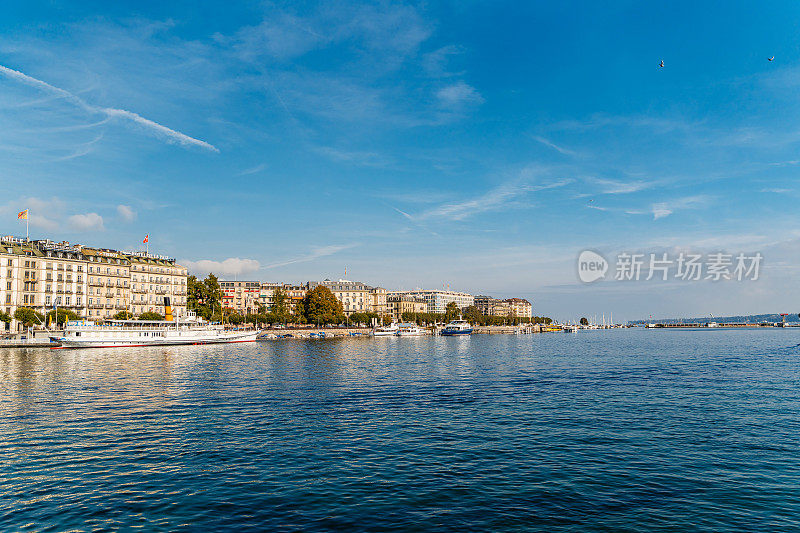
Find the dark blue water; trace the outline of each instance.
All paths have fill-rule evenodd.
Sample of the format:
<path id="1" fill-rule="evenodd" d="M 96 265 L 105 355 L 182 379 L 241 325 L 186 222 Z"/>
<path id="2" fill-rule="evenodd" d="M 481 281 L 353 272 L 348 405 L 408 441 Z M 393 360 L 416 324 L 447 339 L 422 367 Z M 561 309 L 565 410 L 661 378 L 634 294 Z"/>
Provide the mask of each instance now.
<path id="1" fill-rule="evenodd" d="M 585 331 L 573 334 L 447 338 L 284 340 L 249 345 L 68 351 L 0 351 L 0 531 L 179 530 L 292 531 L 303 530 L 519 531 L 797 531 L 800 519 L 800 328 L 787 330 Z"/>

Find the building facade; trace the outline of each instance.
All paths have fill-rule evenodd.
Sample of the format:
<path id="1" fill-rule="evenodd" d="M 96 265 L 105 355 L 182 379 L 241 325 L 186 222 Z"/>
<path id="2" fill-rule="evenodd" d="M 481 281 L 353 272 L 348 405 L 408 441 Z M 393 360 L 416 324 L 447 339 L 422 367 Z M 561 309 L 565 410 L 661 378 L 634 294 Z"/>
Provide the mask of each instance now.
<path id="1" fill-rule="evenodd" d="M 475 305 L 482 314 L 488 316 L 530 318 L 532 315 L 532 305 L 528 300 L 520 298 L 498 299 L 489 296 L 481 295 L 475 297 Z"/>
<path id="2" fill-rule="evenodd" d="M 124 310 L 136 315 L 146 311 L 155 311 L 163 314 L 164 296 L 170 296 L 175 316 L 183 316 L 186 311 L 186 287 L 187 271 L 172 259 L 140 253 L 129 253 L 106 249 L 91 248 L 76 244 L 46 240 L 30 240 L 9 236 L 0 239 L 0 309 L 12 316 L 20 306 L 31 308 L 43 314 L 55 307 L 72 311 L 81 318 L 107 319 Z M 15 319 L 5 329 L 17 331 L 22 328 Z"/>
<path id="3" fill-rule="evenodd" d="M 387 302 L 389 313 L 394 321 L 401 321 L 403 313 L 409 313 L 418 314 L 427 313 L 428 305 L 424 299 L 412 296 L 396 294 L 393 294 L 387 297 Z"/>
<path id="4" fill-rule="evenodd" d="M 376 313 L 380 316 L 388 315 L 389 311 L 387 303 L 387 290 L 381 287 L 373 287 L 361 282 L 340 279 L 336 282 L 327 279 L 321 282 L 308 282 L 308 288 L 312 289 L 318 286 L 323 286 L 329 289 L 342 305 L 344 313 L 348 316 L 354 313 Z"/>
<path id="5" fill-rule="evenodd" d="M 524 318 L 532 318 L 532 304 L 527 299 L 519 298 L 512 298 L 505 300 L 510 308 L 510 316 Z"/>
<path id="6" fill-rule="evenodd" d="M 448 303 L 453 302 L 463 311 L 467 307 L 474 305 L 474 296 L 470 294 L 461 292 L 445 290 L 431 290 L 416 289 L 408 291 L 390 291 L 388 295 L 405 295 L 419 298 L 425 301 L 427 305 L 427 312 L 444 314 Z"/>
<path id="7" fill-rule="evenodd" d="M 241 314 L 257 314 L 262 304 L 260 299 L 261 291 L 261 282 L 257 281 L 220 281 L 219 284 L 223 294 L 222 302 L 224 307 L 232 309 Z"/>
<path id="8" fill-rule="evenodd" d="M 143 252 L 130 252 L 123 254 L 129 261 L 130 266 L 131 304 L 131 312 L 137 316 L 143 312 L 154 312 L 165 315 L 164 301 L 165 297 L 169 297 L 174 317 L 185 316 L 187 311 L 187 285 L 188 269 L 176 263 L 175 259 Z"/>

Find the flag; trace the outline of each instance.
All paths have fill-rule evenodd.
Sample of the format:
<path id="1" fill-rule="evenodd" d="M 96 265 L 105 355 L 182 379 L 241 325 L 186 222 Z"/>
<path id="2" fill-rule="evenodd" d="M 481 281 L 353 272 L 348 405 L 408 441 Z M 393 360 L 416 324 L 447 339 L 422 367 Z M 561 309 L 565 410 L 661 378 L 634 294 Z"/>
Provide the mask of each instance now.
<path id="1" fill-rule="evenodd" d="M 143 240 L 143 243 L 148 243 L 149 241 L 149 234 L 147 234 Z"/>
<path id="2" fill-rule="evenodd" d="M 25 210 L 18 213 L 18 219 L 23 220 L 27 220 L 28 218 L 28 209 Z"/>

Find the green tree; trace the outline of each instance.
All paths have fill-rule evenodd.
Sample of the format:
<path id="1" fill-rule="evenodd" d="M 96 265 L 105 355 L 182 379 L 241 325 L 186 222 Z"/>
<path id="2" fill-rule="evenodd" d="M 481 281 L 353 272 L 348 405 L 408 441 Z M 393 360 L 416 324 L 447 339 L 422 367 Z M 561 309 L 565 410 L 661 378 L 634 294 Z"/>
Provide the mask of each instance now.
<path id="1" fill-rule="evenodd" d="M 482 318 L 482 315 L 479 309 L 476 306 L 472 305 L 465 308 L 463 315 L 464 315 L 464 319 L 468 321 L 473 324 L 479 324 Z"/>
<path id="2" fill-rule="evenodd" d="M 286 324 L 291 316 L 290 307 L 287 293 L 280 287 L 275 289 L 273 296 L 273 302 L 270 311 L 274 316 L 276 323 Z"/>
<path id="3" fill-rule="evenodd" d="M 343 308 L 341 303 L 327 287 L 320 285 L 307 292 L 305 296 L 298 306 L 300 309 L 300 314 L 308 323 L 315 324 L 324 324 L 337 323 L 343 315 Z"/>
<path id="4" fill-rule="evenodd" d="M 589 323 L 588 319 L 586 317 L 582 317 L 580 320 L 580 324 L 584 326 L 587 326 Z"/>
<path id="5" fill-rule="evenodd" d="M 78 319 L 78 315 L 70 310 L 64 309 L 58 308 L 60 309 L 49 311 L 46 315 L 48 325 L 49 324 L 55 321 L 57 325 L 62 325 L 68 321 Z"/>
<path id="6" fill-rule="evenodd" d="M 164 317 L 158 313 L 150 311 L 141 313 L 138 317 L 138 320 L 149 321 L 159 321 L 164 320 Z"/>
<path id="7" fill-rule="evenodd" d="M 235 311 L 227 315 L 227 319 L 228 323 L 235 325 L 238 325 L 244 322 L 244 316 Z"/>
<path id="8" fill-rule="evenodd" d="M 449 322 L 456 319 L 461 314 L 460 310 L 458 306 L 455 302 L 450 302 L 446 305 L 445 312 L 444 321 Z"/>
<path id="9" fill-rule="evenodd" d="M 23 324 L 24 327 L 30 327 L 36 324 L 44 324 L 44 316 L 33 309 L 25 307 L 19 307 L 14 314 L 14 318 Z"/>
<path id="10" fill-rule="evenodd" d="M 12 316 L 6 312 L 0 311 L 0 322 L 3 322 L 7 324 L 11 322 L 12 320 Z"/>
<path id="11" fill-rule="evenodd" d="M 206 320 L 217 321 L 221 320 L 221 303 L 223 295 L 217 278 L 212 272 L 204 280 L 200 280 L 193 276 L 187 277 L 187 308 L 195 312 Z"/>
<path id="12" fill-rule="evenodd" d="M 213 314 L 218 309 L 222 310 L 222 303 L 223 293 L 220 287 L 217 276 L 210 272 L 203 283 L 204 285 L 204 292 L 203 297 L 204 301 L 211 309 Z"/>
<path id="13" fill-rule="evenodd" d="M 127 311 L 120 311 L 113 316 L 113 319 L 118 320 L 129 320 L 133 318 L 133 314 Z"/>

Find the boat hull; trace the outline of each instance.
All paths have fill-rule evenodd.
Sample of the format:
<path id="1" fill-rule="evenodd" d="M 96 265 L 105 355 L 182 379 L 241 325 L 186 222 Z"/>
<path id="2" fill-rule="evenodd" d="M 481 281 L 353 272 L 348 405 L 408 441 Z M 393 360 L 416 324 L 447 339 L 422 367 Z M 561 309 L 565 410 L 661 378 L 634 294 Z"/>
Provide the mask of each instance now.
<path id="1" fill-rule="evenodd" d="M 473 329 L 466 329 L 462 330 L 442 330 L 441 335 L 444 336 L 455 336 L 470 335 L 473 333 Z"/>
<path id="2" fill-rule="evenodd" d="M 179 338 L 163 338 L 149 339 L 143 342 L 141 339 L 106 338 L 93 340 L 88 339 L 84 340 L 78 340 L 64 337 L 57 340 L 61 345 L 52 349 L 83 348 L 104 348 L 127 347 L 168 346 L 187 345 L 220 344 L 250 342 L 255 342 L 258 332 L 250 332 L 248 333 L 242 333 L 203 338 L 199 337 L 193 338 L 189 337 Z"/>

